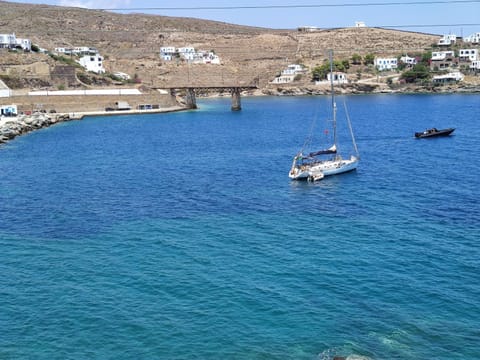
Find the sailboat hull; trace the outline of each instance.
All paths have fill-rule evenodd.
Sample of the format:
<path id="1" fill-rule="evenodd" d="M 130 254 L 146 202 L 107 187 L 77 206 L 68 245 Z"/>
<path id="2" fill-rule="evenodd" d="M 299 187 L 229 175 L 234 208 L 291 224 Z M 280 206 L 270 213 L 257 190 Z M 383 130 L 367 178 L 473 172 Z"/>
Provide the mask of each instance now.
<path id="1" fill-rule="evenodd" d="M 301 165 L 299 164 L 294 165 L 290 171 L 289 176 L 292 180 L 306 180 L 318 178 L 322 178 L 325 176 L 336 175 L 352 171 L 356 169 L 358 165 L 358 158 L 352 155 L 351 158 L 347 160 L 343 159 L 339 159 L 329 160 L 308 164 Z"/>

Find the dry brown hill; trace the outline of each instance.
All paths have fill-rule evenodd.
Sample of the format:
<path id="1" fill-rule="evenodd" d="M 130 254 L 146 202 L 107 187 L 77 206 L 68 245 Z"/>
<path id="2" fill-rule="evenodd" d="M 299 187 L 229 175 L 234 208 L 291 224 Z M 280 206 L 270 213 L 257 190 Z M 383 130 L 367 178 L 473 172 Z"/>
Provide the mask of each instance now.
<path id="1" fill-rule="evenodd" d="M 14 33 L 19 37 L 30 38 L 34 44 L 50 50 L 64 46 L 95 46 L 106 59 L 105 66 L 109 72 L 120 71 L 138 75 L 146 86 L 171 86 L 191 84 L 212 85 L 248 84 L 258 77 L 262 85 L 266 84 L 288 64 L 296 62 L 310 67 L 320 64 L 325 60 L 328 49 L 333 49 L 338 59 L 349 58 L 353 54 L 399 55 L 406 52 L 420 51 L 430 48 L 439 36 L 418 33 L 372 28 L 351 28 L 326 30 L 313 33 L 304 33 L 293 30 L 275 30 L 235 25 L 206 20 L 136 14 L 120 14 L 103 11 L 42 5 L 23 4 L 0 1 L 0 33 Z M 192 46 L 198 49 L 213 50 L 222 60 L 223 65 L 189 65 L 183 62 L 162 62 L 159 56 L 160 46 Z M 5 58 L 0 55 L 0 62 Z"/>

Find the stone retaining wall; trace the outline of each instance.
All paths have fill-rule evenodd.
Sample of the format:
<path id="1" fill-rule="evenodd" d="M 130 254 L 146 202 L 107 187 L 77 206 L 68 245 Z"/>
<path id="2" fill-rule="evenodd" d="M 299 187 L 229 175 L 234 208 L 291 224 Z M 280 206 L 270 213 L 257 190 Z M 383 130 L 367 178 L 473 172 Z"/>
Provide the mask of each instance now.
<path id="1" fill-rule="evenodd" d="M 39 111 L 45 111 L 48 113 L 53 110 L 58 113 L 105 111 L 106 107 L 115 108 L 115 103 L 119 101 L 126 102 L 130 105 L 132 109 L 137 109 L 140 104 L 160 105 L 160 108 L 173 106 L 177 105 L 175 98 L 170 95 L 165 95 L 157 93 L 149 93 L 151 94 L 133 95 L 91 95 L 59 96 L 17 96 L 0 98 L 0 105 L 8 105 L 13 104 L 17 105 L 18 111 L 20 113 Z"/>

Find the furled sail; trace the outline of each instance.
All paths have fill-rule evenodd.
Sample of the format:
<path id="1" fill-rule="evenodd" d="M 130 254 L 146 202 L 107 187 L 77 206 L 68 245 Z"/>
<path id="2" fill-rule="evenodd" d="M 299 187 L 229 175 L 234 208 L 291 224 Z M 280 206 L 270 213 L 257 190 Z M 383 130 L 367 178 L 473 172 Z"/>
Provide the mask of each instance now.
<path id="1" fill-rule="evenodd" d="M 336 154 L 337 152 L 336 146 L 334 144 L 333 146 L 325 150 L 322 150 L 314 152 L 309 153 L 308 157 L 314 157 L 320 155 L 332 154 Z"/>

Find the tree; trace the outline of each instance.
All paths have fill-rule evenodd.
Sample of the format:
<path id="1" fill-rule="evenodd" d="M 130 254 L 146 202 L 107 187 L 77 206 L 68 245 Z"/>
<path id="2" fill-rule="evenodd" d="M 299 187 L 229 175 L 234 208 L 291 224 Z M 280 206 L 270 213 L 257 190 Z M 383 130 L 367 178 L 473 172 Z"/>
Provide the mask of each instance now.
<path id="1" fill-rule="evenodd" d="M 360 65 L 362 60 L 362 57 L 358 54 L 353 54 L 351 58 L 353 64 L 356 65 Z"/>
<path id="2" fill-rule="evenodd" d="M 375 57 L 374 54 L 366 54 L 364 58 L 364 63 L 365 65 L 374 64 Z"/>
<path id="3" fill-rule="evenodd" d="M 345 71 L 349 69 L 350 68 L 350 64 L 348 59 L 344 59 L 346 60 L 342 60 L 341 63 L 344 70 L 341 71 Z"/>
<path id="4" fill-rule="evenodd" d="M 328 73 L 330 72 L 330 68 L 329 64 L 324 64 L 314 68 L 312 71 L 312 77 L 314 81 L 317 81 L 326 78 Z"/>
<path id="5" fill-rule="evenodd" d="M 425 65 L 420 63 L 416 65 L 410 70 L 403 72 L 399 78 L 405 80 L 406 83 L 413 83 L 421 80 L 425 80 L 429 78 L 430 74 L 429 69 Z"/>
<path id="6" fill-rule="evenodd" d="M 330 66 L 329 62 L 324 64 L 316 67 L 312 70 L 312 77 L 314 81 L 317 81 L 322 79 L 326 79 L 328 73 L 330 73 Z M 344 60 L 340 61 L 334 61 L 332 65 L 333 69 L 333 71 L 337 71 L 344 72 L 349 68 L 349 61 L 347 60 Z"/>

